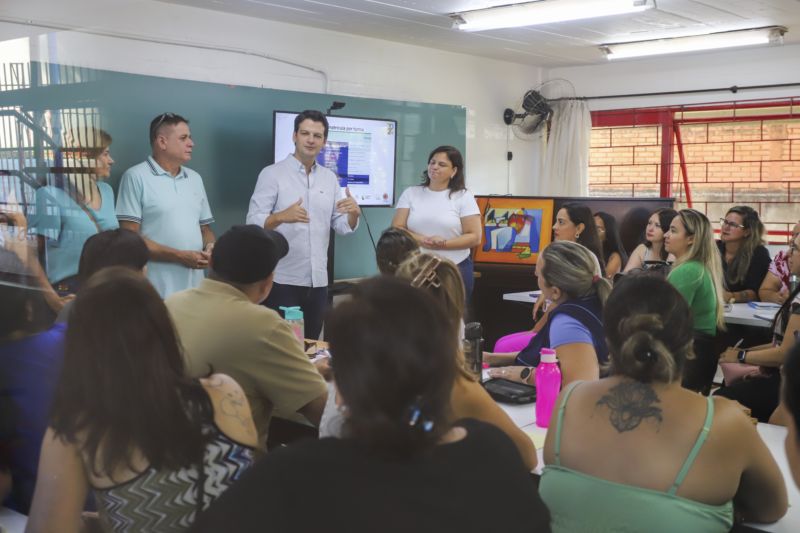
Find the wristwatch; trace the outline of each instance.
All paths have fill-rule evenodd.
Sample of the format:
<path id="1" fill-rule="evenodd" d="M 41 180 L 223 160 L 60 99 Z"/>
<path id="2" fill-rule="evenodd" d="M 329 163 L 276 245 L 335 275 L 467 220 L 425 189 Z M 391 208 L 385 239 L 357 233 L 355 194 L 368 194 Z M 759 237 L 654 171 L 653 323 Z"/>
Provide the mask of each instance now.
<path id="1" fill-rule="evenodd" d="M 737 358 L 739 363 L 745 363 L 746 355 L 747 351 L 743 349 L 742 349 L 738 351 Z"/>
<path id="2" fill-rule="evenodd" d="M 520 379 L 526 382 L 531 373 L 531 369 L 528 367 L 524 367 L 520 373 Z"/>

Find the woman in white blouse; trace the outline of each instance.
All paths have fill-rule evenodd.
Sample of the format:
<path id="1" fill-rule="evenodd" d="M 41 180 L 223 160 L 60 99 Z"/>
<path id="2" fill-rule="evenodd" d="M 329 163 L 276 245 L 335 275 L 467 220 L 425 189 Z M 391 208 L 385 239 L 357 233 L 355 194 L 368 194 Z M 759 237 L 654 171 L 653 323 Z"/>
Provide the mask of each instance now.
<path id="1" fill-rule="evenodd" d="M 421 248 L 451 260 L 458 266 L 462 276 L 468 299 L 472 291 L 473 283 L 473 264 L 469 250 L 481 243 L 480 211 L 472 193 L 466 189 L 463 157 L 459 150 L 451 146 L 440 146 L 433 150 L 429 156 L 427 169 L 423 174 L 423 184 L 405 189 L 398 202 L 392 226 L 408 230 L 420 244 Z"/>

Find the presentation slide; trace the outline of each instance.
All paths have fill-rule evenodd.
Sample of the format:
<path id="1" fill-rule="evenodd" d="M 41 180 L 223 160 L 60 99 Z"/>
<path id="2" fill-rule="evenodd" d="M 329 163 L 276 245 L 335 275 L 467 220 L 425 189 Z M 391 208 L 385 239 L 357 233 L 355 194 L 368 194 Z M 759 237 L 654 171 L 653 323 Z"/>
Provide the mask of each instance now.
<path id="1" fill-rule="evenodd" d="M 326 144 L 318 156 L 317 161 L 334 172 L 339 178 L 340 186 L 349 188 L 351 194 L 361 206 L 381 206 L 390 207 L 394 204 L 396 140 L 397 123 L 393 120 L 373 119 L 337 116 L 328 116 L 329 130 Z M 294 152 L 293 136 L 295 112 L 274 111 L 274 127 L 275 161 L 280 161 Z"/>

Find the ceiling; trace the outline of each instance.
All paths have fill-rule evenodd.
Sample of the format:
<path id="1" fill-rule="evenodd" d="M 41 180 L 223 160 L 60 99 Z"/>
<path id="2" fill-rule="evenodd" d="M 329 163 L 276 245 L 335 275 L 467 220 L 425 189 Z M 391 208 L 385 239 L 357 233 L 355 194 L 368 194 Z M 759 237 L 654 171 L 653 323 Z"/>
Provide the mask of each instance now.
<path id="1" fill-rule="evenodd" d="M 800 0 L 656 0 L 657 7 L 640 13 L 537 26 L 469 33 L 452 29 L 449 13 L 509 3 L 514 0 L 160 0 L 170 3 L 202 8 L 421 46 L 545 67 L 581 65 L 607 62 L 604 56 L 597 48 L 598 44 L 643 40 L 776 25 L 786 26 L 790 31 L 784 37 L 785 44 L 800 43 Z"/>

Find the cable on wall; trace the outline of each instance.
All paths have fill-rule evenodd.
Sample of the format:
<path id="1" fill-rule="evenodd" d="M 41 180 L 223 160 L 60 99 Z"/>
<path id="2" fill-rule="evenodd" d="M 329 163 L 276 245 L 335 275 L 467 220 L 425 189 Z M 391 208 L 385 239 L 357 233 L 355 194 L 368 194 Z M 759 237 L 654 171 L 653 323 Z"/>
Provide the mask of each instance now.
<path id="1" fill-rule="evenodd" d="M 596 100 L 607 99 L 628 98 L 658 96 L 677 95 L 696 94 L 718 92 L 730 92 L 734 94 L 746 90 L 757 90 L 796 87 L 800 87 L 800 81 L 793 83 L 769 84 L 764 85 L 736 86 L 717 88 L 668 91 L 643 93 L 624 94 L 591 96 L 570 98 L 580 100 Z M 550 101 L 567 99 L 565 98 L 555 98 Z"/>

